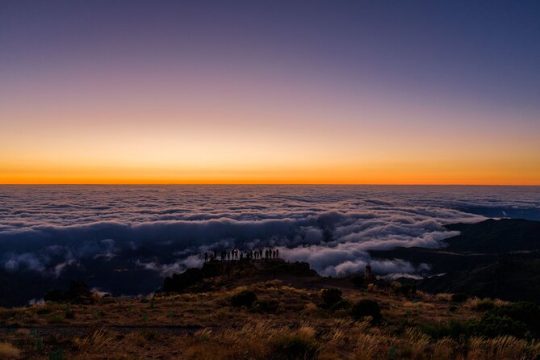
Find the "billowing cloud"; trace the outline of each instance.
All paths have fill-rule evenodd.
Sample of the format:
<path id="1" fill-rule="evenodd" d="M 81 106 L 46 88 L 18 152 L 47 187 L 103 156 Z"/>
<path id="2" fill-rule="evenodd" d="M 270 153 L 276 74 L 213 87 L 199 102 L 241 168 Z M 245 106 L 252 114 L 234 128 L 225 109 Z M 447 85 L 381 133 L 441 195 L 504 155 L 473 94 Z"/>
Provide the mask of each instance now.
<path id="1" fill-rule="evenodd" d="M 24 253 L 20 254 L 9 254 L 4 257 L 4 268 L 9 271 L 25 270 L 44 271 L 46 266 L 43 263 L 43 259 L 38 258 L 37 256 L 31 253 Z"/>
<path id="2" fill-rule="evenodd" d="M 540 207 L 540 195 L 538 190 L 505 193 L 501 189 L 386 187 L 198 187 L 194 186 L 162 187 L 22 187 L 0 188 L 2 203 L 0 211 L 0 267 L 11 272 L 29 270 L 56 276 L 90 259 L 113 263 L 117 267 L 127 263 L 165 275 L 201 265 L 199 255 L 202 251 L 234 247 L 247 248 L 278 246 L 284 258 L 293 261 L 307 261 L 322 274 L 336 276 L 362 271 L 368 262 L 376 272 L 383 274 L 415 274 L 424 271 L 398 259 L 385 261 L 371 259 L 368 251 L 404 247 L 438 247 L 444 245 L 444 239 L 457 233 L 445 230 L 443 224 L 484 219 L 483 214 L 537 214 Z"/>

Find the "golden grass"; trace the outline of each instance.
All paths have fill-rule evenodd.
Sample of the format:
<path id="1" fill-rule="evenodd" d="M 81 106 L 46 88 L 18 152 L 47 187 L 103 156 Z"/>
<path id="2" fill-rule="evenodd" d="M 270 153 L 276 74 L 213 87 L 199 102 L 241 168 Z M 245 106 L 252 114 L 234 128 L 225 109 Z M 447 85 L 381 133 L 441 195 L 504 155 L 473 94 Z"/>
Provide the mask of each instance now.
<path id="1" fill-rule="evenodd" d="M 17 348 L 11 344 L 6 342 L 0 342 L 0 358 L 3 359 L 19 359 L 21 355 L 21 351 Z"/>
<path id="2" fill-rule="evenodd" d="M 77 337 L 74 341 L 75 345 L 77 346 L 81 353 L 96 352 L 102 352 L 107 350 L 114 346 L 114 336 L 107 332 L 103 328 L 95 331 L 89 336 L 85 337 L 81 339 Z"/>
<path id="3" fill-rule="evenodd" d="M 461 358 L 457 352 L 459 345 L 456 341 L 450 338 L 444 338 L 437 341 L 433 346 L 433 359 L 446 360 L 457 359 Z"/>
<path id="4" fill-rule="evenodd" d="M 449 302 L 451 301 L 452 295 L 453 294 L 445 293 L 439 293 L 435 295 L 436 300 L 440 301 Z"/>
<path id="5" fill-rule="evenodd" d="M 481 338 L 472 338 L 469 342 L 469 349 L 468 359 L 475 360 L 506 359 L 536 359 L 540 354 L 538 345 L 534 343 L 528 343 L 527 341 L 509 336 L 504 336 L 491 339 Z"/>
<path id="6" fill-rule="evenodd" d="M 344 288 L 343 295 L 351 304 L 366 297 L 379 302 L 385 322 L 375 327 L 368 322 L 354 322 L 346 310 L 332 311 L 316 306 L 321 301 L 318 289 L 298 288 L 275 280 L 204 293 L 156 296 L 151 299 L 110 298 L 91 305 L 71 305 L 70 309 L 77 315 L 72 319 L 65 318 L 66 305 L 51 304 L 15 309 L 0 309 L 0 320 L 6 324 L 18 324 L 23 328 L 34 326 L 54 327 L 72 325 L 89 329 L 87 333 L 76 332 L 71 335 L 64 331 L 45 336 L 37 335 L 34 331 L 24 330 L 10 332 L 0 345 L 0 358 L 20 358 L 47 359 L 52 350 L 62 346 L 67 358 L 88 359 L 148 359 L 152 358 L 209 359 L 277 359 L 294 345 L 321 360 L 350 359 L 533 359 L 540 356 L 540 347 L 538 343 L 510 337 L 459 339 L 433 339 L 420 331 L 418 325 L 453 320 L 462 321 L 481 316 L 480 312 L 474 310 L 483 299 L 470 299 L 456 311 L 450 311 L 449 295 L 423 295 L 411 300 L 374 288 L 367 292 Z M 279 302 L 278 311 L 269 314 L 230 306 L 230 296 L 242 290 L 255 291 L 259 300 L 273 300 Z M 62 324 L 49 321 L 54 317 L 62 317 Z M 113 329 L 110 325 L 132 327 L 124 330 Z M 10 345 L 16 343 L 20 350 Z M 44 346 L 36 346 L 42 340 Z"/>
<path id="7" fill-rule="evenodd" d="M 480 311 L 484 309 L 488 306 L 496 307 L 500 307 L 509 304 L 509 302 L 498 299 L 482 298 L 475 297 L 468 299 L 462 306 L 465 308 L 476 311 Z"/>

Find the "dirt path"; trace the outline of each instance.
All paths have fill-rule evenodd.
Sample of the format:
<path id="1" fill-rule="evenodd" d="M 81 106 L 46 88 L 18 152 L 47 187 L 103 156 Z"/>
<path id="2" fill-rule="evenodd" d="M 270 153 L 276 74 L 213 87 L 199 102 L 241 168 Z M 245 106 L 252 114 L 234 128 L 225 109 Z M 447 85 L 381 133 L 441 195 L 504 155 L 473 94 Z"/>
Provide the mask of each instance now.
<path id="1" fill-rule="evenodd" d="M 82 336 L 88 335 L 99 329 L 110 330 L 123 333 L 129 333 L 135 331 L 149 331 L 161 333 L 186 334 L 192 334 L 203 328 L 198 325 L 160 325 L 148 324 L 146 325 L 104 325 L 100 326 L 92 325 L 40 325 L 18 326 L 4 326 L 0 327 L 0 335 L 14 332 L 22 330 L 27 330 L 38 336 L 59 335 Z"/>

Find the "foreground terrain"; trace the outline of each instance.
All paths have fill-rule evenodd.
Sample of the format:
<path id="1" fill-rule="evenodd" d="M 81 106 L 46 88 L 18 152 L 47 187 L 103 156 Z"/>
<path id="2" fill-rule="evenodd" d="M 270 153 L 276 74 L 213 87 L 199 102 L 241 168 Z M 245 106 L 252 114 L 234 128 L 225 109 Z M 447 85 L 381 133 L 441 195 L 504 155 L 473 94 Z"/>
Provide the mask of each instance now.
<path id="1" fill-rule="evenodd" d="M 200 279 L 192 284 L 181 278 L 171 278 L 166 282 L 169 292 L 141 298 L 88 297 L 84 295 L 27 307 L 0 309 L 0 358 L 63 359 L 309 359 L 534 359 L 540 357 L 540 344 L 538 340 L 538 308 L 533 304 L 520 304 L 448 294 L 426 294 L 406 285 L 381 282 L 367 284 L 365 279 L 331 279 L 319 277 L 304 264 L 288 264 L 278 260 L 228 264 L 211 263 L 189 276 Z"/>

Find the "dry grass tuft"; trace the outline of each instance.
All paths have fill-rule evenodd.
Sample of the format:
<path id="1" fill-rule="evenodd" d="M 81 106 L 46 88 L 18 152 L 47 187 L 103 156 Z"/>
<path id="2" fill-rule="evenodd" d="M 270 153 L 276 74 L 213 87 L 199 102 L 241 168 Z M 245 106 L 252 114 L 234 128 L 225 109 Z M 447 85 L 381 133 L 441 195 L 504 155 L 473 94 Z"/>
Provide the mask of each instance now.
<path id="1" fill-rule="evenodd" d="M 435 299 L 438 301 L 446 302 L 450 302 L 452 298 L 452 294 L 448 293 L 439 293 L 435 295 Z"/>
<path id="2" fill-rule="evenodd" d="M 113 335 L 109 333 L 102 329 L 98 329 L 89 336 L 85 337 L 81 339 L 75 339 L 75 344 L 82 353 L 95 352 L 101 352 L 112 347 L 115 343 L 115 339 Z"/>
<path id="3" fill-rule="evenodd" d="M 430 344 L 430 338 L 425 334 L 414 328 L 410 328 L 406 330 L 405 336 L 405 340 L 408 346 L 408 350 L 411 358 L 416 359 L 422 358 L 428 348 Z"/>
<path id="4" fill-rule="evenodd" d="M 0 358 L 5 359 L 19 359 L 21 355 L 21 351 L 10 343 L 2 342 L 0 344 Z"/>
<path id="5" fill-rule="evenodd" d="M 469 353 L 468 359 L 474 360 L 487 359 L 534 359 L 539 357 L 540 355 L 538 347 L 533 343 L 531 344 L 526 341 L 510 336 L 504 336 L 491 339 L 488 339 L 479 337 L 471 338 L 469 342 Z"/>
<path id="6" fill-rule="evenodd" d="M 441 360 L 450 360 L 458 358 L 457 350 L 459 345 L 456 341 L 450 338 L 444 338 L 437 341 L 433 346 L 433 358 Z"/>

